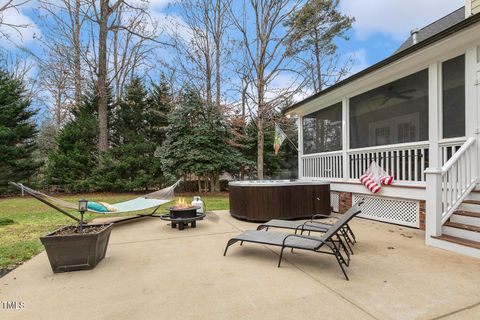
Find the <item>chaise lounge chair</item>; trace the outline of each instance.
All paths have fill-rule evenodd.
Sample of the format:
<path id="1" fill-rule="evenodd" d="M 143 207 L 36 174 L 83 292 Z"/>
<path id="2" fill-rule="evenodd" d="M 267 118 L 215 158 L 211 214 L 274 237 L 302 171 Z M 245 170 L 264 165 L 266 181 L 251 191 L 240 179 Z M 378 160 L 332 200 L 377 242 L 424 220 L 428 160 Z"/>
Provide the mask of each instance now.
<path id="1" fill-rule="evenodd" d="M 263 230 L 267 231 L 271 228 L 287 229 L 291 230 L 295 230 L 296 235 L 300 230 L 300 235 L 307 231 L 309 236 L 313 232 L 325 233 L 328 229 L 332 227 L 333 223 L 328 223 L 316 221 L 315 219 L 334 219 L 338 220 L 340 218 L 321 214 L 315 214 L 311 219 L 303 222 L 297 221 L 285 220 L 273 219 L 265 223 L 261 224 L 257 228 L 257 230 Z M 351 243 L 353 246 L 356 241 L 355 235 L 350 227 L 347 222 L 339 232 L 343 237 L 351 253 L 353 254 L 353 251 L 350 245 Z"/>
<path id="2" fill-rule="evenodd" d="M 349 280 L 343 265 L 348 266 L 350 258 L 345 259 L 340 251 L 341 246 L 338 240 L 339 238 L 338 234 L 343 227 L 352 219 L 361 212 L 360 206 L 364 201 L 359 201 L 351 208 L 334 224 L 320 237 L 305 236 L 298 234 L 288 234 L 272 232 L 267 232 L 255 230 L 248 230 L 228 241 L 224 253 L 225 256 L 229 247 L 235 243 L 240 241 L 241 246 L 245 242 L 277 246 L 281 247 L 278 265 L 280 267 L 283 255 L 284 248 L 299 249 L 334 255 L 346 279 Z"/>

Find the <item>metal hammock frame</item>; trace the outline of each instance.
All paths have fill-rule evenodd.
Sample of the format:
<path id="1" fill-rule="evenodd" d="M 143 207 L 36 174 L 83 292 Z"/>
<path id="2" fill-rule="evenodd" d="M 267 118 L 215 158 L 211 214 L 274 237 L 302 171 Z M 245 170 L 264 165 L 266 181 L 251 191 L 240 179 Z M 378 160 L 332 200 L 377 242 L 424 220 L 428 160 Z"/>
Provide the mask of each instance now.
<path id="1" fill-rule="evenodd" d="M 148 217 L 160 217 L 155 215 L 159 208 L 166 203 L 173 201 L 174 195 L 174 190 L 182 180 L 180 179 L 174 184 L 168 187 L 125 202 L 119 203 L 117 205 L 127 204 L 128 209 L 128 203 L 143 201 L 143 202 L 149 202 L 138 208 L 136 208 L 131 205 L 129 210 L 116 211 L 110 212 L 100 212 L 89 209 L 89 212 L 104 214 L 118 214 L 128 212 L 132 212 L 144 210 L 151 208 L 155 209 L 149 214 L 138 214 L 134 216 L 112 221 L 112 223 L 116 224 L 127 221 Z M 26 193 L 41 202 L 47 205 L 68 217 L 80 223 L 83 222 L 79 219 L 66 211 L 60 207 L 62 207 L 78 211 L 78 207 L 74 204 L 27 187 L 20 183 L 10 182 L 11 185 L 17 187 L 22 193 L 22 197 Z"/>

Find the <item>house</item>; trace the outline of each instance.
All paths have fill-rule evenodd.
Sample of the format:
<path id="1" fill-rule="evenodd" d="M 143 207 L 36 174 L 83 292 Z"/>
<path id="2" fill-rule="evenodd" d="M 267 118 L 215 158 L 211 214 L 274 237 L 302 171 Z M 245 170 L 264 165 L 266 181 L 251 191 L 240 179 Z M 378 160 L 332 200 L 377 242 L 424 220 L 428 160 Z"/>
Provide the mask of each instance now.
<path id="1" fill-rule="evenodd" d="M 331 181 L 332 206 L 341 213 L 358 199 L 365 198 L 363 217 L 426 230 L 426 244 L 480 258 L 480 192 L 476 190 L 479 186 L 480 82 L 480 0 L 467 0 L 466 6 L 419 30 L 413 30 L 410 37 L 388 58 L 290 107 L 285 113 L 298 116 L 299 136 L 299 179 L 327 179 Z M 373 160 L 395 178 L 395 182 L 374 195 L 359 182 L 360 177 Z"/>

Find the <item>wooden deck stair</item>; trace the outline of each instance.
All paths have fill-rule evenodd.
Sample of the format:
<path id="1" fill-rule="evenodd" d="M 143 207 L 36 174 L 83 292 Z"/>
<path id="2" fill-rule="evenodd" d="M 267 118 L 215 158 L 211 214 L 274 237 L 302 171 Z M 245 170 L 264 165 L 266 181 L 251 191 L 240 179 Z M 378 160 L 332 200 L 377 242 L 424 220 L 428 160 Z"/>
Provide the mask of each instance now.
<path id="1" fill-rule="evenodd" d="M 462 202 L 465 204 L 480 205 L 480 201 L 478 200 L 466 200 Z"/>
<path id="2" fill-rule="evenodd" d="M 473 248 L 478 249 L 480 250 L 480 242 L 473 241 L 451 236 L 445 235 L 441 235 L 443 236 L 434 237 L 436 236 L 431 237 L 433 238 L 461 245 Z"/>
<path id="3" fill-rule="evenodd" d="M 457 223 L 449 221 L 444 224 L 444 226 L 446 226 L 451 227 L 463 230 L 471 231 L 480 233 L 480 227 L 468 224 Z"/>
<path id="4" fill-rule="evenodd" d="M 471 248 L 470 250 L 480 250 L 480 193 L 476 192 L 472 192 L 467 199 L 463 201 L 458 210 L 454 212 L 448 221 L 442 226 L 442 235 L 437 237 L 432 237 L 432 238 L 449 242 L 455 245 Z"/>
<path id="5" fill-rule="evenodd" d="M 459 216 L 464 216 L 469 217 L 480 218 L 480 213 L 476 212 L 462 211 L 456 211 L 455 214 Z"/>

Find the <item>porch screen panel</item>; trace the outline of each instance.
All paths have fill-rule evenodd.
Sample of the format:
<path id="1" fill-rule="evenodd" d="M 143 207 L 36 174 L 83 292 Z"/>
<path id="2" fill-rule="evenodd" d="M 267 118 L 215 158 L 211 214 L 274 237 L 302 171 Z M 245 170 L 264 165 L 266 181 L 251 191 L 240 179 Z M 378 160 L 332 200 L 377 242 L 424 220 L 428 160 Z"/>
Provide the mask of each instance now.
<path id="1" fill-rule="evenodd" d="M 360 148 L 428 140 L 428 70 L 421 71 L 359 95 L 350 99 L 350 148 Z"/>
<path id="2" fill-rule="evenodd" d="M 443 62 L 442 67 L 442 84 L 443 106 L 443 110 L 442 114 L 443 118 L 443 138 L 448 138 L 461 137 L 465 136 L 465 55 L 460 56 L 447 61 Z"/>
<path id="3" fill-rule="evenodd" d="M 304 154 L 309 154 L 333 151 L 342 150 L 342 102 L 338 103 L 303 117 L 303 148 Z"/>

